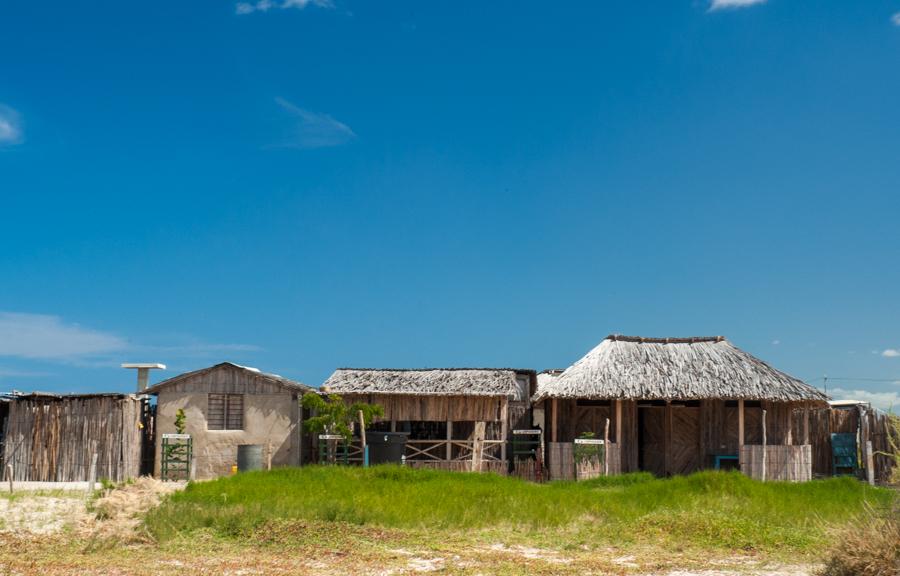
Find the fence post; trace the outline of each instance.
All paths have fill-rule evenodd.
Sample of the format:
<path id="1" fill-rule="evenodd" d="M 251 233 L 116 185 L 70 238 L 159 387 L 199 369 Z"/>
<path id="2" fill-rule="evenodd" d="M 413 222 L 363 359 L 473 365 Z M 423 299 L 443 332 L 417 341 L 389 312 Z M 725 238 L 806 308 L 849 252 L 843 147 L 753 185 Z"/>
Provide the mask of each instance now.
<path id="1" fill-rule="evenodd" d="M 604 476 L 609 476 L 609 458 L 610 454 L 609 445 L 609 437 L 610 419 L 606 417 L 605 421 L 604 436 Z"/>
<path id="2" fill-rule="evenodd" d="M 96 482 L 97 468 L 98 454 L 93 452 L 89 470 L 88 481 L 87 495 L 90 496 L 94 490 Z"/>
<path id="3" fill-rule="evenodd" d="M 12 494 L 14 489 L 13 480 L 13 468 L 11 463 L 6 466 L 6 473 L 9 485 L 9 493 Z"/>
<path id="4" fill-rule="evenodd" d="M 368 467 L 369 463 L 368 454 L 368 450 L 365 427 L 365 421 L 363 411 L 359 409 L 358 415 L 360 426 L 360 433 L 362 453 L 362 457 L 363 461 L 362 463 L 363 467 Z"/>
<path id="5" fill-rule="evenodd" d="M 874 459 L 872 441 L 867 441 L 865 446 L 866 456 L 866 470 L 868 483 L 874 487 L 875 482 L 875 478 Z"/>

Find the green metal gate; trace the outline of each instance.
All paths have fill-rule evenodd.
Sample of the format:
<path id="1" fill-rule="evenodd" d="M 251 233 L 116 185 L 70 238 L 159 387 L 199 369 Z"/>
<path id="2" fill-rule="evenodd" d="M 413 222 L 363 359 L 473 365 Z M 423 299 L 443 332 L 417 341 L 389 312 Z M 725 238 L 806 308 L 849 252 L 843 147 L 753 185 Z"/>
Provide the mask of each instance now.
<path id="1" fill-rule="evenodd" d="M 162 449 L 161 476 L 162 480 L 190 480 L 191 474 L 192 450 L 192 440 L 190 434 L 177 434 L 171 433 L 162 435 Z"/>

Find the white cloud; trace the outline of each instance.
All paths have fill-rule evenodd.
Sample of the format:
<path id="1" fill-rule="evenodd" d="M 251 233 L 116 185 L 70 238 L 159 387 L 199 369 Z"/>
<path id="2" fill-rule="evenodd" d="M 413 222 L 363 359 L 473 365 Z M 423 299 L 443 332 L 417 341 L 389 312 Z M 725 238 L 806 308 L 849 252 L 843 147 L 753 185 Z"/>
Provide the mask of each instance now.
<path id="1" fill-rule="evenodd" d="M 782 342 L 778 339 L 776 339 L 771 342 L 771 344 L 774 346 L 780 345 L 781 343 Z"/>
<path id="2" fill-rule="evenodd" d="M 256 12 L 267 12 L 273 8 L 286 9 L 292 8 L 303 9 L 310 5 L 321 8 L 334 8 L 333 0 L 281 0 L 280 2 L 271 0 L 258 0 L 254 2 L 238 2 L 235 6 L 235 13 L 239 15 L 244 15 Z"/>
<path id="3" fill-rule="evenodd" d="M 709 11 L 713 11 L 735 9 L 744 8 L 765 3 L 768 0 L 711 0 Z"/>
<path id="4" fill-rule="evenodd" d="M 76 324 L 65 323 L 57 316 L 37 314 L 6 312 L 0 312 L 0 356 L 10 356 L 35 359 L 61 359 L 109 353 L 127 348 L 127 341 L 113 334 L 82 327 Z"/>
<path id="5" fill-rule="evenodd" d="M 0 312 L 0 357 L 16 357 L 36 361 L 48 360 L 61 361 L 76 367 L 95 368 L 117 367 L 121 361 L 165 361 L 170 358 L 211 358 L 220 359 L 224 355 L 241 355 L 261 351 L 260 347 L 251 344 L 231 343 L 210 343 L 183 335 L 167 336 L 163 344 L 134 343 L 113 333 L 97 330 L 66 322 L 58 316 L 15 312 Z M 16 377 L 36 375 L 35 373 L 4 369 L 0 366 L 0 377 Z"/>
<path id="6" fill-rule="evenodd" d="M 21 143 L 23 139 L 23 134 L 20 115 L 17 111 L 5 105 L 0 104 L 0 146 L 9 145 L 13 145 Z"/>
<path id="7" fill-rule="evenodd" d="M 836 399 L 856 400 L 870 403 L 874 407 L 884 410 L 894 409 L 895 413 L 900 406 L 900 394 L 893 392 L 872 392 L 864 390 L 848 390 L 840 388 L 830 390 L 831 395 Z"/>
<path id="8" fill-rule="evenodd" d="M 891 18 L 891 22 L 896 26 L 900 26 L 900 12 L 896 12 L 898 13 L 893 14 Z"/>
<path id="9" fill-rule="evenodd" d="M 881 352 L 881 355 L 884 357 L 892 358 L 896 357 L 900 357 L 900 349 L 886 349 Z"/>
<path id="10" fill-rule="evenodd" d="M 357 136 L 350 127 L 326 114 L 314 112 L 301 108 L 282 98 L 275 98 L 276 103 L 298 121 L 290 133 L 288 140 L 282 143 L 282 147 L 315 148 L 338 146 L 351 140 Z"/>

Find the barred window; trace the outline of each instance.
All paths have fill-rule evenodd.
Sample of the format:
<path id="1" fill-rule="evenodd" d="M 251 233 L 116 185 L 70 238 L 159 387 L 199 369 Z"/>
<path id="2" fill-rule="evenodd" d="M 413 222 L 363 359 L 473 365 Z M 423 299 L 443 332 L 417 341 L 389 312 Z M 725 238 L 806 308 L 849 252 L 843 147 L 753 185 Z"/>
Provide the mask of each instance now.
<path id="1" fill-rule="evenodd" d="M 208 399 L 207 430 L 243 430 L 243 395 L 237 394 L 209 394 Z"/>

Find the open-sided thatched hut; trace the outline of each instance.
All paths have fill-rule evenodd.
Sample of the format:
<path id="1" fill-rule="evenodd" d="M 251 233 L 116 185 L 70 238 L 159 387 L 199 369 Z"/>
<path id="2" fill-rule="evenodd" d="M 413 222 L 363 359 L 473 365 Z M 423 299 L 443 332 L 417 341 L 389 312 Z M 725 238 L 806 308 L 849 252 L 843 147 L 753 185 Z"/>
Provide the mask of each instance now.
<path id="1" fill-rule="evenodd" d="M 383 422 L 374 426 L 410 434 L 407 446 L 406 460 L 409 465 L 457 470 L 469 469 L 476 441 L 483 442 L 483 468 L 503 473 L 506 468 L 507 449 L 505 441 L 510 430 L 516 427 L 530 427 L 530 397 L 536 389 L 536 373 L 530 370 L 453 368 L 449 369 L 339 369 L 323 384 L 323 391 L 339 394 L 348 402 L 360 401 L 381 405 L 385 412 Z"/>
<path id="2" fill-rule="evenodd" d="M 554 455 L 586 431 L 602 438 L 609 419 L 609 467 L 612 472 L 644 470 L 660 475 L 684 474 L 703 468 L 739 464 L 746 473 L 770 478 L 807 479 L 810 475 L 808 408 L 823 405 L 828 399 L 823 393 L 738 348 L 723 337 L 675 338 L 650 338 L 610 335 L 580 360 L 559 375 L 551 375 L 541 380 L 533 400 L 544 409 L 549 426 L 551 473 Z"/>

